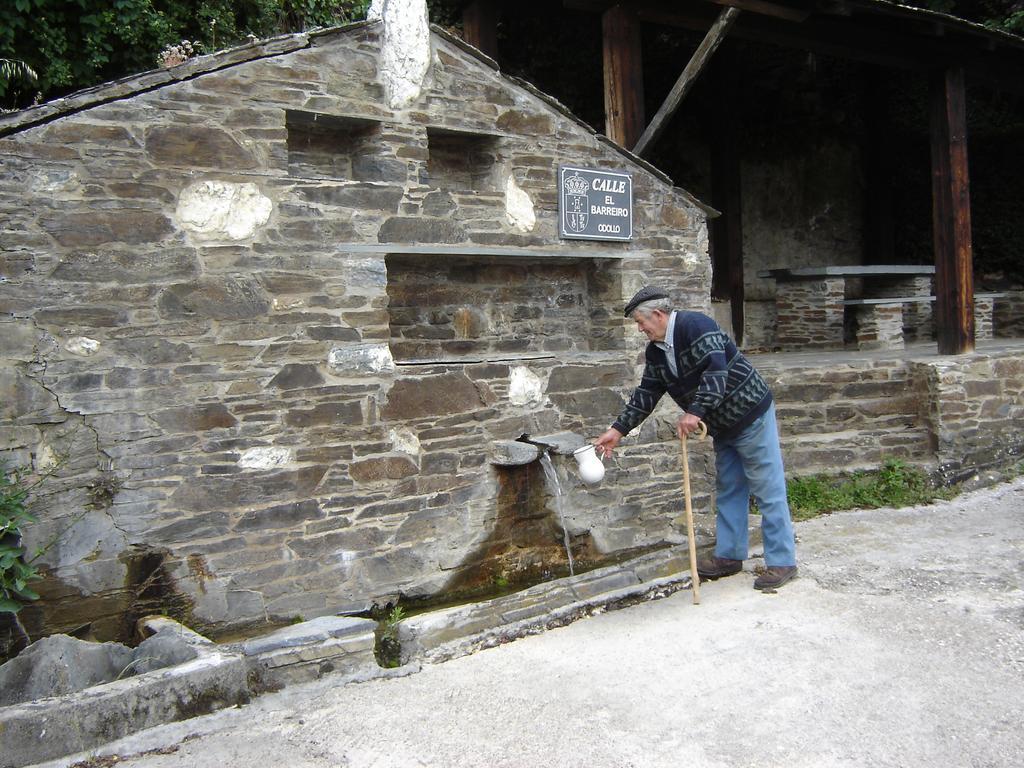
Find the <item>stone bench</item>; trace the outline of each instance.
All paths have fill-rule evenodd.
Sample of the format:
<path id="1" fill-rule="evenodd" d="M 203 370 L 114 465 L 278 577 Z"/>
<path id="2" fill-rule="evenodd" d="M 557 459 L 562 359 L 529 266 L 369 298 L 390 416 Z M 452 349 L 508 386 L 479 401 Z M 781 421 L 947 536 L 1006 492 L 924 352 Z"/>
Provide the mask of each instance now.
<path id="1" fill-rule="evenodd" d="M 843 307 L 856 307 L 858 324 L 856 336 L 857 348 L 862 349 L 902 349 L 905 345 L 905 327 L 912 328 L 919 338 L 931 335 L 931 313 L 918 312 L 916 320 L 906 323 L 905 312 L 907 305 L 921 304 L 930 306 L 937 297 L 929 295 L 916 295 L 842 300 Z M 1006 297 L 1006 293 L 978 293 L 974 295 L 975 329 L 975 339 L 991 339 L 993 335 L 993 318 L 995 299 Z"/>

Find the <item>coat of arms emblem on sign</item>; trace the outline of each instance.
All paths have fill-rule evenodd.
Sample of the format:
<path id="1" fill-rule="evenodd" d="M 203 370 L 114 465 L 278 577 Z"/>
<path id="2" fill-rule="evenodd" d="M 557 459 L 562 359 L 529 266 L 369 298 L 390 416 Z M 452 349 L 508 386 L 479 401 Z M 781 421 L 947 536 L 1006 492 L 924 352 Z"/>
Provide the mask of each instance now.
<path id="1" fill-rule="evenodd" d="M 564 178 L 563 185 L 565 192 L 565 208 L 564 215 L 566 228 L 577 233 L 585 231 L 589 215 L 589 200 L 587 194 L 591 185 L 586 180 L 577 174 Z"/>

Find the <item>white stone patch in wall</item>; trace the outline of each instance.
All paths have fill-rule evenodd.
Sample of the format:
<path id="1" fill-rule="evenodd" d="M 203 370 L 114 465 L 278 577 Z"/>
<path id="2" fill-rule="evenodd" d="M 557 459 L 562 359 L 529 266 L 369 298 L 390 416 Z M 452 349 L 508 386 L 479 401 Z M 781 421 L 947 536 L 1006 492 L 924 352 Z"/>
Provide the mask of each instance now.
<path id="1" fill-rule="evenodd" d="M 289 310 L 299 308 L 304 305 L 304 301 L 301 299 L 296 299 L 289 301 L 282 300 L 278 298 L 274 298 L 272 302 L 272 306 L 275 311 Z"/>
<path id="2" fill-rule="evenodd" d="M 368 374 L 376 374 L 394 371 L 395 365 L 389 347 L 385 344 L 361 344 L 342 347 L 337 347 L 331 350 L 328 357 L 328 367 L 331 372 L 337 375 Z"/>
<path id="3" fill-rule="evenodd" d="M 691 265 L 700 265 L 706 258 L 706 251 L 702 253 L 690 248 L 684 248 L 680 255 L 685 263 Z"/>
<path id="4" fill-rule="evenodd" d="M 101 346 L 99 341 L 86 337 L 78 336 L 70 338 L 66 341 L 64 346 L 65 350 L 74 355 L 85 357 L 91 356 L 97 352 Z"/>
<path id="5" fill-rule="evenodd" d="M 33 170 L 28 181 L 29 190 L 39 194 L 69 194 L 81 192 L 81 184 L 78 174 L 74 171 L 49 169 L 50 170 Z"/>
<path id="6" fill-rule="evenodd" d="M 425 0 L 372 0 L 367 16 L 368 20 L 382 20 L 384 24 L 381 60 L 381 75 L 391 109 L 401 109 L 409 106 L 419 97 L 428 73 L 431 59 L 430 35 L 427 9 Z"/>
<path id="7" fill-rule="evenodd" d="M 536 405 L 542 402 L 544 395 L 544 384 L 541 378 L 523 365 L 512 369 L 510 376 L 509 391 L 509 399 L 513 405 Z"/>
<path id="8" fill-rule="evenodd" d="M 37 447 L 34 459 L 34 468 L 37 473 L 44 473 L 54 468 L 60 463 L 60 459 L 52 447 L 46 444 L 42 444 Z"/>
<path id="9" fill-rule="evenodd" d="M 273 206 L 271 200 L 263 194 L 255 184 L 206 180 L 192 184 L 183 190 L 179 198 L 176 214 L 180 225 L 191 233 L 205 239 L 245 240 L 254 236 L 257 231 L 269 221 Z"/>
<path id="10" fill-rule="evenodd" d="M 358 553 L 350 550 L 339 549 L 324 558 L 326 563 L 332 563 L 344 566 L 346 575 L 351 567 L 352 563 L 358 560 Z"/>
<path id="11" fill-rule="evenodd" d="M 505 197 L 506 219 L 515 229 L 521 232 L 529 232 L 534 228 L 536 221 L 533 202 L 529 195 L 517 185 L 514 176 L 510 174 L 505 186 Z"/>
<path id="12" fill-rule="evenodd" d="M 404 453 L 414 457 L 418 457 L 420 453 L 420 442 L 416 434 L 407 428 L 398 428 L 390 430 L 389 438 L 395 451 Z"/>
<path id="13" fill-rule="evenodd" d="M 269 470 L 289 463 L 291 459 L 291 449 L 276 447 L 259 447 L 249 449 L 243 452 L 238 463 L 241 468 Z"/>

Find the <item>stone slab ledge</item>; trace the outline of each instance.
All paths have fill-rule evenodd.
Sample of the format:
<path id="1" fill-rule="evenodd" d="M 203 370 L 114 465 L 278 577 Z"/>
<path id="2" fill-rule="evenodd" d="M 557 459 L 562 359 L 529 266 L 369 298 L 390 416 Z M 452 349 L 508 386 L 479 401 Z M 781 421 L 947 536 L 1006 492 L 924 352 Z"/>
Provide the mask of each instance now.
<path id="1" fill-rule="evenodd" d="M 686 547 L 674 547 L 617 565 L 541 584 L 504 597 L 462 605 L 409 617 L 398 624 L 398 636 L 402 649 L 401 663 L 439 663 L 505 643 L 611 609 L 666 596 L 680 590 L 692 588 Z"/>
<path id="2" fill-rule="evenodd" d="M 185 663 L 100 685 L 73 693 L 0 708 L 0 740 L 3 746 L 0 756 L 1 767 L 35 764 L 93 748 L 144 729 L 246 703 L 251 699 L 245 658 L 239 654 L 227 652 L 208 642 L 195 644 L 199 657 Z"/>

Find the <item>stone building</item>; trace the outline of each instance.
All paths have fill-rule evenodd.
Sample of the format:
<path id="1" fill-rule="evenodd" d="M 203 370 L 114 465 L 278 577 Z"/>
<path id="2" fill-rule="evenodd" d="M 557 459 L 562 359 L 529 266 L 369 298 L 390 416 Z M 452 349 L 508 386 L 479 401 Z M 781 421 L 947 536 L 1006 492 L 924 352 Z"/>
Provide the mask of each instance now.
<path id="1" fill-rule="evenodd" d="M 643 339 L 621 315 L 622 304 L 642 283 L 660 282 L 690 307 L 710 310 L 706 220 L 713 212 L 652 167 L 605 139 L 528 84 L 508 79 L 487 57 L 421 20 L 421 47 L 398 57 L 378 21 L 274 39 L 153 71 L 0 118 L 0 192 L 5 220 L 0 242 L 0 448 L 9 464 L 45 476 L 35 495 L 39 522 L 24 532 L 30 552 L 42 547 L 43 599 L 20 613 L 30 635 L 87 630 L 100 639 L 123 637 L 137 615 L 168 610 L 204 630 L 366 609 L 398 599 L 466 593 L 563 568 L 566 560 L 552 489 L 520 436 L 555 436 L 554 467 L 563 487 L 565 524 L 577 562 L 593 564 L 678 542 L 679 468 L 673 433 L 662 418 L 650 419 L 596 490 L 580 485 L 564 447 L 599 434 L 617 413 L 634 378 Z M 559 169 L 563 165 L 628 174 L 632 184 L 633 238 L 616 242 L 559 237 Z M 508 454 L 517 444 L 528 454 L 518 467 Z"/>

